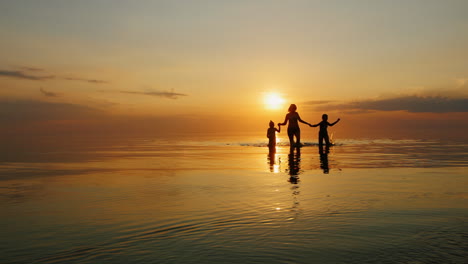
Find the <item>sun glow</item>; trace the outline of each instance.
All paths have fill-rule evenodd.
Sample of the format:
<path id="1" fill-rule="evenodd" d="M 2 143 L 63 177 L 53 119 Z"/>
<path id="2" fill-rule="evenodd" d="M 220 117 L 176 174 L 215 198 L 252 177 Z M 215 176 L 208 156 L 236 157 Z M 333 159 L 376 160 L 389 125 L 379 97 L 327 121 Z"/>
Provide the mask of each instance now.
<path id="1" fill-rule="evenodd" d="M 264 100 L 265 107 L 268 109 L 272 109 L 273 110 L 282 108 L 285 101 L 279 94 L 275 93 L 269 93 L 265 95 Z"/>

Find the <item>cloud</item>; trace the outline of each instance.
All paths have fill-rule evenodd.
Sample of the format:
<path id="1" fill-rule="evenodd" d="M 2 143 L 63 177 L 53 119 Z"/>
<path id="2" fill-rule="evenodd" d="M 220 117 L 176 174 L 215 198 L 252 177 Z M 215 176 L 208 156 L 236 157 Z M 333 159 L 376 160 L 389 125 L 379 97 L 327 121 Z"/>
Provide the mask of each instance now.
<path id="1" fill-rule="evenodd" d="M 132 91 L 120 91 L 120 93 L 130 94 L 143 95 L 160 97 L 172 99 L 177 99 L 182 96 L 188 96 L 187 94 L 177 93 L 176 93 L 172 91 L 148 91 L 144 92 Z"/>
<path id="2" fill-rule="evenodd" d="M 53 79 L 58 79 L 72 81 L 81 81 L 96 84 L 105 84 L 109 82 L 107 81 L 96 79 L 90 79 L 78 77 L 67 77 L 51 75 L 44 76 L 44 75 L 40 76 L 30 73 L 32 72 L 36 73 L 37 72 L 45 72 L 45 70 L 40 68 L 30 67 L 23 66 L 18 68 L 21 70 L 0 70 L 0 77 L 2 76 L 12 78 L 29 80 L 38 81 Z"/>
<path id="3" fill-rule="evenodd" d="M 65 77 L 62 79 L 66 80 L 77 81 L 81 81 L 90 83 L 99 84 L 103 84 L 108 83 L 108 81 L 93 79 L 78 78 L 70 77 Z"/>
<path id="4" fill-rule="evenodd" d="M 58 94 L 56 93 L 51 92 L 47 91 L 41 87 L 40 90 L 40 91 L 44 96 L 51 97 L 58 97 Z"/>
<path id="5" fill-rule="evenodd" d="M 16 70 L 11 71 L 9 70 L 0 70 L 0 77 L 2 76 L 12 78 L 22 79 L 31 80 L 41 81 L 42 80 L 53 79 L 56 77 L 52 75 L 46 76 L 42 76 L 32 75 L 24 71 Z"/>
<path id="6" fill-rule="evenodd" d="M 365 100 L 343 103 L 333 104 L 329 104 L 317 107 L 316 110 L 351 110 L 355 111 L 357 110 L 366 111 L 370 110 L 377 111 L 405 111 L 419 113 L 423 112 L 434 113 L 463 112 L 468 112 L 468 98 L 452 98 L 440 96 L 422 96 L 410 95 L 408 96 L 402 96 L 394 98 L 388 98 L 369 100 Z"/>
<path id="7" fill-rule="evenodd" d="M 23 66 L 19 68 L 25 71 L 33 71 L 37 72 L 40 71 L 44 71 L 44 69 L 33 67 Z"/>
<path id="8" fill-rule="evenodd" d="M 308 105 L 312 105 L 327 104 L 334 102 L 336 101 L 326 100 L 312 100 L 310 101 L 304 102 L 304 104 Z"/>

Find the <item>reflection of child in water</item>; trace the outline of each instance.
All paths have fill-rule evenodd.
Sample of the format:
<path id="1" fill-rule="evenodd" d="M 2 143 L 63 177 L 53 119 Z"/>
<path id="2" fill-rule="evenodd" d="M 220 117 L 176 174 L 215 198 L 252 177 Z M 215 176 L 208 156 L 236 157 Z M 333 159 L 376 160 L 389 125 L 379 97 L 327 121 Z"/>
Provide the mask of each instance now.
<path id="1" fill-rule="evenodd" d="M 270 120 L 269 125 L 269 127 L 267 131 L 267 138 L 269 138 L 269 145 L 268 143 L 269 148 L 274 148 L 276 145 L 276 132 L 280 132 L 280 126 L 277 130 L 277 128 L 275 128 L 275 124 L 274 122 Z"/>
<path id="2" fill-rule="evenodd" d="M 327 128 L 328 126 L 332 126 L 339 122 L 340 120 L 340 118 L 339 118 L 333 123 L 329 123 L 328 120 L 328 116 L 327 114 L 323 114 L 322 117 L 322 121 L 319 123 L 314 125 L 310 125 L 311 127 L 315 127 L 320 126 L 319 135 L 318 134 L 319 145 L 323 145 L 323 140 L 325 140 L 326 146 L 330 146 L 331 145 L 329 139 Z"/>

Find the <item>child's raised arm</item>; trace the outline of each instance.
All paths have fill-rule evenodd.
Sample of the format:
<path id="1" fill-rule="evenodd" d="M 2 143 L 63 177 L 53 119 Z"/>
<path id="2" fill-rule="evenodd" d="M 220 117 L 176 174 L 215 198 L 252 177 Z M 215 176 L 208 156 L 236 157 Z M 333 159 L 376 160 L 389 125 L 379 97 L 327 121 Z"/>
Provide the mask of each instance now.
<path id="1" fill-rule="evenodd" d="M 278 129 L 275 128 L 278 133 L 280 133 L 281 129 L 281 127 L 278 123 Z"/>
<path id="2" fill-rule="evenodd" d="M 331 126 L 332 126 L 339 122 L 340 120 L 340 118 L 338 118 L 334 123 L 328 124 Z"/>

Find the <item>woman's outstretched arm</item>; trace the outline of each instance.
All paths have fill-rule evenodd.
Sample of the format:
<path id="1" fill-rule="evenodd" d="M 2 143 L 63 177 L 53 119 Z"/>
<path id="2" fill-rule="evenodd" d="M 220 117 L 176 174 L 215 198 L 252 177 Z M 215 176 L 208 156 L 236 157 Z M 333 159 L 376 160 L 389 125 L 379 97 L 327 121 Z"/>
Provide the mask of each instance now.
<path id="1" fill-rule="evenodd" d="M 302 123 L 306 124 L 310 126 L 311 124 L 305 121 L 300 118 L 299 114 L 297 114 L 298 118 L 298 121 Z"/>
<path id="2" fill-rule="evenodd" d="M 310 124 L 308 125 L 311 127 L 317 127 L 321 124 L 319 123 L 314 125 Z"/>
<path id="3" fill-rule="evenodd" d="M 286 125 L 289 119 L 289 114 L 286 114 L 285 119 L 283 123 L 279 123 L 278 125 L 281 126 Z"/>

